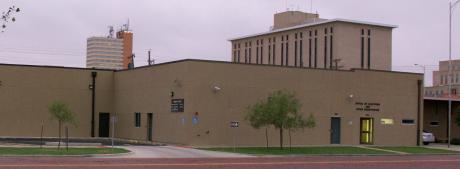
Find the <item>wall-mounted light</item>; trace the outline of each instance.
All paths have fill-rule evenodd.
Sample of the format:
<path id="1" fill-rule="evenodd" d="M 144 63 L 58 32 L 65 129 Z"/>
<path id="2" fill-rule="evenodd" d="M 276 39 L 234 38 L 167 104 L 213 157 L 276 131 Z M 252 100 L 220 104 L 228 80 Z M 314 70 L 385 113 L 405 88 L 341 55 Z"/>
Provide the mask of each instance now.
<path id="1" fill-rule="evenodd" d="M 353 94 L 349 94 L 346 99 L 347 100 L 351 102 L 351 100 L 352 102 L 355 96 Z"/>
<path id="2" fill-rule="evenodd" d="M 180 87 L 182 86 L 181 82 L 177 79 L 176 78 L 173 82 L 175 86 Z"/>
<path id="3" fill-rule="evenodd" d="M 212 88 L 214 92 L 217 92 L 221 90 L 221 88 L 217 86 L 215 86 Z"/>
<path id="4" fill-rule="evenodd" d="M 88 87 L 90 90 L 93 89 L 93 85 L 91 84 L 90 83 Z"/>
<path id="5" fill-rule="evenodd" d="M 171 91 L 170 93 L 170 97 L 173 98 L 175 94 L 174 91 Z"/>

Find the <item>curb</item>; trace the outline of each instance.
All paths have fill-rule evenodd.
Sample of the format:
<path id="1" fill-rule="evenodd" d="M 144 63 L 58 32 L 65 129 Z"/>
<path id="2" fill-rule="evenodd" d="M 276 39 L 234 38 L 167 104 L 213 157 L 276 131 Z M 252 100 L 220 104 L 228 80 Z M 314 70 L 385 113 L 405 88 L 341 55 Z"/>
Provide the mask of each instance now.
<path id="1" fill-rule="evenodd" d="M 442 154 L 443 153 L 439 153 L 437 154 L 312 154 L 304 155 L 300 154 L 298 155 L 261 155 L 249 154 L 252 155 L 254 157 L 261 157 L 259 158 L 268 157 L 333 157 L 331 156 L 340 157 L 345 157 L 349 156 L 354 157 L 352 156 L 358 157 L 371 156 L 369 157 L 382 156 L 433 156 L 437 155 L 456 156 L 460 156 L 460 154 L 450 153 L 451 154 L 446 153 Z"/>
<path id="2" fill-rule="evenodd" d="M 116 157 L 118 156 L 131 155 L 135 153 L 127 149 L 122 149 L 129 151 L 125 153 L 107 154 L 90 154 L 72 155 L 0 155 L 0 157 Z"/>

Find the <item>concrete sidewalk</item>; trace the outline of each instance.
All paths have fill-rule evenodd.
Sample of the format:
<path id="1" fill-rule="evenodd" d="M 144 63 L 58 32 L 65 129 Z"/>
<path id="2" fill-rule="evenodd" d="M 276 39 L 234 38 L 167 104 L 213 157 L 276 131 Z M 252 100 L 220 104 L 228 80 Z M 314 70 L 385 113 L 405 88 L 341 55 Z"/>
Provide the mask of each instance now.
<path id="1" fill-rule="evenodd" d="M 447 146 L 447 144 L 437 143 L 432 143 L 423 147 L 431 148 L 440 149 L 447 150 L 456 151 L 460 151 L 460 145 L 451 145 L 449 149 Z"/>
<path id="2" fill-rule="evenodd" d="M 253 157 L 253 156 L 234 153 L 219 152 L 213 151 L 200 150 L 191 148 L 180 147 L 174 146 L 118 146 L 116 147 L 124 148 L 131 151 L 132 153 L 124 155 L 109 157 L 107 158 L 232 158 L 249 157 Z"/>

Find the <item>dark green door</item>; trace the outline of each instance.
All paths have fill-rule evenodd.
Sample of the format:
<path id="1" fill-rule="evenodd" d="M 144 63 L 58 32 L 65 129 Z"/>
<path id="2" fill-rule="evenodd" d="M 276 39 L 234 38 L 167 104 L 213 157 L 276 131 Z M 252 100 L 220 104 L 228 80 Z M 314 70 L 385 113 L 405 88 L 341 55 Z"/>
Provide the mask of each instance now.
<path id="1" fill-rule="evenodd" d="M 147 116 L 147 139 L 148 141 L 152 141 L 153 123 L 153 113 L 148 113 Z"/>
<path id="2" fill-rule="evenodd" d="M 110 113 L 99 113 L 99 137 L 109 137 L 110 121 Z"/>
<path id="3" fill-rule="evenodd" d="M 340 144 L 341 140 L 340 138 L 341 136 L 341 131 L 340 133 L 341 127 L 341 121 L 340 117 L 332 117 L 331 120 L 330 138 L 331 140 L 330 139 L 331 144 Z"/>

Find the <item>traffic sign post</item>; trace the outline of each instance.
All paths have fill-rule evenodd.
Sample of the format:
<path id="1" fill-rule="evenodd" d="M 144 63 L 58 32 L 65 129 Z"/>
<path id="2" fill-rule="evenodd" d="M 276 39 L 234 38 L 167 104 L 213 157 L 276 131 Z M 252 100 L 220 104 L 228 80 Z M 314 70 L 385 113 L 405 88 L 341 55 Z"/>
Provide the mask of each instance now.
<path id="1" fill-rule="evenodd" d="M 114 115 L 113 114 L 111 119 L 112 125 L 112 136 L 111 136 L 112 150 L 114 147 L 114 143 L 115 129 L 115 124 L 117 121 L 117 117 Z"/>
<path id="2" fill-rule="evenodd" d="M 233 128 L 234 129 L 233 136 L 233 151 L 236 152 L 236 128 L 240 127 L 239 126 L 239 122 L 237 121 L 231 121 L 230 124 L 230 128 Z"/>

